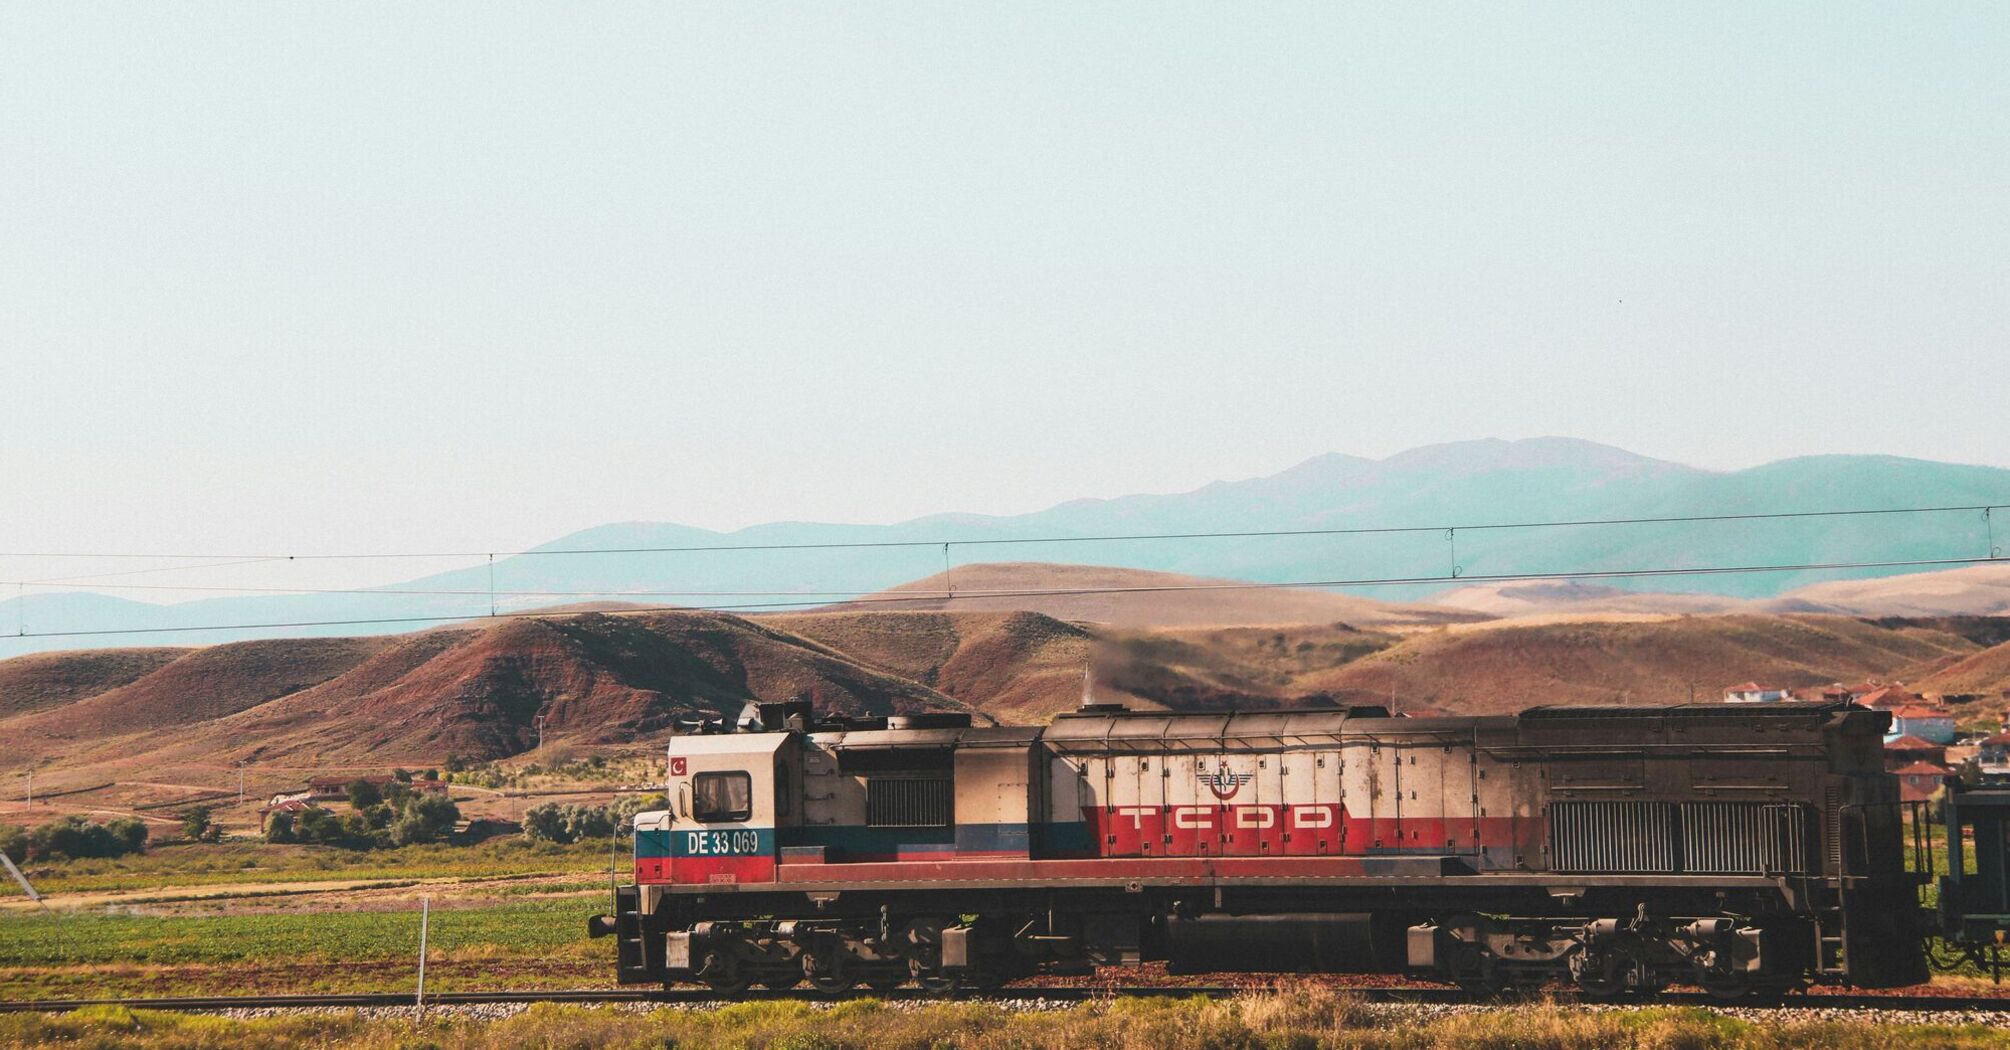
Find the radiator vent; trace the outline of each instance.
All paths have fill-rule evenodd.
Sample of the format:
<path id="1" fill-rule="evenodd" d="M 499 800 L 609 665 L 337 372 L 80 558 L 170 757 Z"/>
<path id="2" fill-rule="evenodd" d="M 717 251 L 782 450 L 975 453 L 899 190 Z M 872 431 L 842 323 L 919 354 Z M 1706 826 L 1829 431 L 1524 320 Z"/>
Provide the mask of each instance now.
<path id="1" fill-rule="evenodd" d="M 1627 801 L 1558 801 L 1548 809 L 1554 872 L 1755 875 L 1808 873 L 1818 870 L 1819 835 L 1815 809 L 1806 805 L 1719 801 L 1674 803 Z"/>
<path id="2" fill-rule="evenodd" d="M 1559 801 L 1550 806 L 1550 830 L 1552 849 L 1552 869 L 1559 872 L 1599 873 L 1616 872 L 1672 873 L 1677 870 L 1676 806 L 1671 803 L 1627 801 L 1595 802 L 1585 801 Z"/>
<path id="3" fill-rule="evenodd" d="M 1803 805 L 1713 801 L 1684 803 L 1681 807 L 1683 870 L 1692 874 L 1805 874 L 1815 869 L 1813 849 L 1816 839 L 1811 808 Z"/>
<path id="4" fill-rule="evenodd" d="M 877 777 L 866 780 L 867 825 L 875 827 L 944 827 L 953 824 L 953 788 L 950 780 L 941 778 Z"/>

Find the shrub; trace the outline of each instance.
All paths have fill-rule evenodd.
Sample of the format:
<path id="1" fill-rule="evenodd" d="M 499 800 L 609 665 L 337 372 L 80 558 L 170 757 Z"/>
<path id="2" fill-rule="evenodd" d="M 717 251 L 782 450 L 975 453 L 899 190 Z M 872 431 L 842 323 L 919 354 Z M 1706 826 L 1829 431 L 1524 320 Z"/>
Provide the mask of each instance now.
<path id="1" fill-rule="evenodd" d="M 195 806 L 181 814 L 183 835 L 193 841 L 218 841 L 221 837 L 221 828 L 212 822 L 213 807 L 205 804 Z"/>
<path id="2" fill-rule="evenodd" d="M 90 822 L 79 816 L 68 816 L 40 825 L 27 834 L 25 854 L 47 859 L 114 858 L 142 849 L 147 835 L 143 824 L 135 832 L 131 826 L 141 822 L 128 818 L 119 822 L 117 830 L 109 826 Z M 15 856 L 14 849 L 8 848 L 9 857 Z"/>
<path id="3" fill-rule="evenodd" d="M 607 837 L 615 834 L 639 812 L 646 809 L 657 809 L 667 807 L 667 799 L 661 793 L 646 796 L 638 795 L 622 796 L 609 805 L 596 807 L 573 804 L 548 804 L 534 807 L 525 813 L 524 836 L 531 840 L 567 844 L 583 839 Z"/>
<path id="4" fill-rule="evenodd" d="M 366 810 L 383 802 L 382 792 L 373 784 L 364 779 L 358 779 L 349 783 L 345 789 L 350 806 L 359 811 Z"/>
<path id="5" fill-rule="evenodd" d="M 143 852 L 149 836 L 149 830 L 145 822 L 137 818 L 128 817 L 115 819 L 107 823 L 106 827 L 109 832 L 123 843 L 126 853 Z"/>
<path id="6" fill-rule="evenodd" d="M 401 793 L 397 807 L 383 800 L 363 810 L 340 815 L 318 806 L 305 806 L 295 814 L 275 813 L 266 826 L 268 842 L 295 842 L 340 846 L 353 849 L 369 849 L 439 841 L 448 835 L 461 817 L 457 805 L 442 792 L 406 792 Z"/>
<path id="7" fill-rule="evenodd" d="M 29 835 L 26 828 L 15 825 L 0 825 L 0 853 L 4 853 L 8 858 L 18 863 L 26 861 Z"/>

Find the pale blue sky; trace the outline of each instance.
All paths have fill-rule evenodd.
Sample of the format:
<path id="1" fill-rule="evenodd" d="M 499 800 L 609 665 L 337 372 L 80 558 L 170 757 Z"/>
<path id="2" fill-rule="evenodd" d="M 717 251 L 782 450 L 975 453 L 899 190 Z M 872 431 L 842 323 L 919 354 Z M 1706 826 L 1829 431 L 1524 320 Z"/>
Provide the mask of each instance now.
<path id="1" fill-rule="evenodd" d="M 882 522 L 945 509 L 1015 513 L 1074 496 L 1175 489 L 1273 471 L 1325 450 L 1377 455 L 1452 438 L 1570 434 L 1713 468 L 1823 451 L 1871 451 L 2009 465 L 2010 5 L 1988 4 L 983 5 L 256 4 L 5 4 L 0 16 L 0 549 L 508 549 L 605 521 L 654 518 L 723 528 L 782 517 Z"/>

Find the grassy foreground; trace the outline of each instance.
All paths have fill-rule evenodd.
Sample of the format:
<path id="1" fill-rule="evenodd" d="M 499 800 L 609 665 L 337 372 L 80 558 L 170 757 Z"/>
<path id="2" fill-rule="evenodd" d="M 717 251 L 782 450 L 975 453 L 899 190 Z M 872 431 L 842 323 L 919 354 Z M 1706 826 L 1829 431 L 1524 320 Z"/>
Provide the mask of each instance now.
<path id="1" fill-rule="evenodd" d="M 471 1050 L 491 1048 L 722 1047 L 787 1050 L 958 1047 L 1039 1050 L 1162 1048 L 1470 1048 L 1698 1050 L 1709 1048 L 1822 1048 L 1893 1050 L 2010 1046 L 2010 1034 L 1990 1028 L 1775 1020 L 1747 1022 L 1696 1009 L 1648 1008 L 1597 1012 L 1550 1006 L 1523 1006 L 1435 1017 L 1403 1007 L 1376 1007 L 1336 992 L 1309 987 L 1224 1000 L 1119 1000 L 1048 1012 L 1013 1012 L 993 1004 L 943 1003 L 905 1009 L 865 999 L 822 1008 L 803 1002 L 746 1003 L 710 1011 L 661 1009 L 649 1012 L 539 1005 L 508 1019 L 483 1021 L 459 1017 L 365 1019 L 347 1013 L 246 1020 L 102 1008 L 65 1016 L 0 1016 L 0 1046 L 129 1046 L 143 1048 L 280 1047 Z"/>

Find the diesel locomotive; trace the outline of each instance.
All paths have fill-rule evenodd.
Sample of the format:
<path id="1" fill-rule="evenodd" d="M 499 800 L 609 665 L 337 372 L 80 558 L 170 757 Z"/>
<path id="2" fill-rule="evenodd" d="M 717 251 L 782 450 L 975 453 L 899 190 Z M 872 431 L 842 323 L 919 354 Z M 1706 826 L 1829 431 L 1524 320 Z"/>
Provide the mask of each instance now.
<path id="1" fill-rule="evenodd" d="M 1648 993 L 1679 982 L 1731 998 L 1827 983 L 1876 988 L 1917 983 L 1929 976 L 1918 877 L 1907 870 L 1902 804 L 1881 752 L 1888 715 L 1844 704 L 1533 709 L 1500 717 L 1396 718 L 1380 707 L 1178 714 L 1091 703 L 1042 727 L 980 727 L 955 714 L 817 720 L 806 702 L 753 704 L 735 727 L 673 736 L 668 748 L 668 809 L 636 816 L 633 883 L 615 889 L 615 913 L 590 920 L 591 933 L 613 936 L 622 983 L 699 982 L 726 994 L 761 986 L 983 988 L 1022 976 L 1163 961 L 1173 971 L 1398 973 L 1484 989 L 1568 982 L 1593 998 Z M 1986 885 L 1956 871 L 1941 904 L 2004 896 L 2004 872 Z"/>

